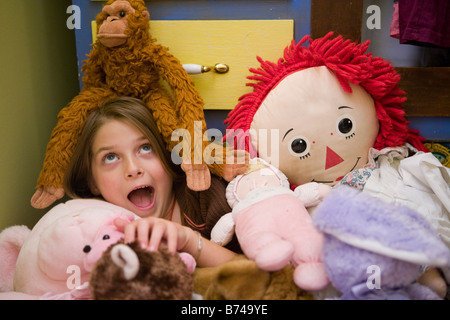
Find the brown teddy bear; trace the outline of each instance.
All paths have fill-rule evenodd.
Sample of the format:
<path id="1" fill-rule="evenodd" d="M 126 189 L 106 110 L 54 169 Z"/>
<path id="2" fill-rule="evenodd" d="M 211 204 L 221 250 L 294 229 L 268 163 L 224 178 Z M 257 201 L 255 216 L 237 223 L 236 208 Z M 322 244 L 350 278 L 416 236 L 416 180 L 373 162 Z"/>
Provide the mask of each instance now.
<path id="1" fill-rule="evenodd" d="M 186 264 L 178 254 L 173 255 L 162 245 L 158 251 L 152 252 L 141 248 L 137 242 L 126 245 L 120 240 L 118 243 L 109 247 L 95 265 L 92 271 L 90 279 L 90 287 L 92 299 L 97 300 L 185 300 L 192 299 L 193 289 L 192 275 L 188 271 Z"/>

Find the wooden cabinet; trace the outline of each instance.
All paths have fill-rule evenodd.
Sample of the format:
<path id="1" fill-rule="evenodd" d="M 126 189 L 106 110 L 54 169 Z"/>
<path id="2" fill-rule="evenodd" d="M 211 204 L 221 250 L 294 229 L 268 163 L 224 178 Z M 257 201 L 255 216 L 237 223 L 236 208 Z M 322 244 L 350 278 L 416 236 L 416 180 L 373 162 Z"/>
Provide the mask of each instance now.
<path id="1" fill-rule="evenodd" d="M 209 66 L 219 62 L 230 64 L 230 73 L 225 75 L 212 73 L 192 76 L 206 103 L 205 114 L 209 126 L 223 130 L 223 121 L 230 109 L 238 103 L 237 98 L 248 89 L 245 85 L 248 81 L 245 77 L 249 75 L 248 68 L 258 66 L 256 54 L 268 60 L 276 61 L 282 55 L 282 51 L 288 40 L 294 38 L 297 42 L 305 35 L 311 34 L 315 38 L 322 36 L 331 30 L 357 41 L 361 41 L 361 28 L 365 28 L 365 1 L 306 0 L 151 0 L 146 1 L 154 28 L 160 43 L 168 46 L 173 54 L 185 63 L 195 63 Z M 413 128 L 419 129 L 428 140 L 450 142 L 450 68 L 413 68 L 397 67 L 402 77 L 400 87 L 409 94 L 404 108 Z M 81 0 L 73 0 L 73 4 L 80 7 L 82 14 L 81 29 L 76 30 L 77 51 L 79 67 L 89 51 L 92 41 L 91 24 L 105 1 Z M 254 28 L 256 33 L 251 46 L 243 46 Z M 180 20 L 187 21 L 188 29 L 179 24 Z M 244 27 L 245 20 L 254 25 Z M 213 30 L 221 36 L 213 35 Z"/>

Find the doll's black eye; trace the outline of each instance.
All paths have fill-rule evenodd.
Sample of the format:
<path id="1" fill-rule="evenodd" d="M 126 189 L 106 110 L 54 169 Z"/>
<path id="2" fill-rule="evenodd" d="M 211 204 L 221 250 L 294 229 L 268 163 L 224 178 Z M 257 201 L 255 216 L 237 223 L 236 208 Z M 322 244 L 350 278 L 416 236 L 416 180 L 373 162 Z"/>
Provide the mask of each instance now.
<path id="1" fill-rule="evenodd" d="M 126 16 L 126 12 L 124 11 L 120 11 L 119 16 L 122 18 Z"/>
<path id="2" fill-rule="evenodd" d="M 336 126 L 337 133 L 346 139 L 349 139 L 355 136 L 355 132 L 356 128 L 355 124 L 356 124 L 351 114 L 343 114 L 337 119 Z"/>
<path id="3" fill-rule="evenodd" d="M 296 138 L 298 139 L 294 139 L 291 143 L 291 150 L 295 153 L 300 154 L 304 152 L 307 148 L 308 145 L 307 145 L 306 141 L 300 138 Z"/>
<path id="4" fill-rule="evenodd" d="M 85 253 L 89 253 L 91 250 L 91 246 L 87 245 L 83 248 L 83 252 Z"/>
<path id="5" fill-rule="evenodd" d="M 302 159 L 306 158 L 310 156 L 309 152 L 311 148 L 311 146 L 308 139 L 302 136 L 297 136 L 290 140 L 289 151 L 293 156 L 298 157 Z"/>
<path id="6" fill-rule="evenodd" d="M 345 119 L 340 120 L 338 124 L 338 129 L 341 133 L 345 134 L 350 132 L 352 130 L 353 126 L 353 122 L 348 118 L 343 118 Z"/>
<path id="7" fill-rule="evenodd" d="M 104 235 L 103 238 L 103 240 L 109 240 L 110 238 L 110 236 L 108 235 Z"/>

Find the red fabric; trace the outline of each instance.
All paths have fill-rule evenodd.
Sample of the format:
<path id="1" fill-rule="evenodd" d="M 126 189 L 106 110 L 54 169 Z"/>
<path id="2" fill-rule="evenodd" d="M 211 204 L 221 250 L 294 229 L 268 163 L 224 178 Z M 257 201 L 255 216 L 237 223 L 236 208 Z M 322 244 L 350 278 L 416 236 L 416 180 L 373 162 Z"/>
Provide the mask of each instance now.
<path id="1" fill-rule="evenodd" d="M 390 31 L 390 35 L 391 37 L 399 39 L 400 35 L 399 26 L 399 9 L 398 11 L 399 4 L 397 0 L 393 5 L 394 10 L 391 22 Z"/>
<path id="2" fill-rule="evenodd" d="M 446 0 L 399 0 L 399 31 L 400 43 L 431 45 L 443 47 L 450 47 L 450 1 Z"/>

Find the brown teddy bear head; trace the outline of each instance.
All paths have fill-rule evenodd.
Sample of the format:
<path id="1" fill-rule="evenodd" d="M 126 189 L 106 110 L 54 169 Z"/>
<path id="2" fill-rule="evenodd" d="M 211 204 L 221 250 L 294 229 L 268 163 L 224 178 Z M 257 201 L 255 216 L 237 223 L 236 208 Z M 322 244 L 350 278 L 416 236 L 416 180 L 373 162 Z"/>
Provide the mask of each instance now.
<path id="1" fill-rule="evenodd" d="M 137 242 L 125 245 L 122 240 L 108 248 L 93 268 L 90 279 L 90 286 L 92 298 L 96 300 L 184 300 L 192 298 L 193 288 L 192 276 L 188 273 L 186 266 L 178 255 L 173 255 L 162 245 L 158 251 L 153 252 L 140 248 Z"/>

